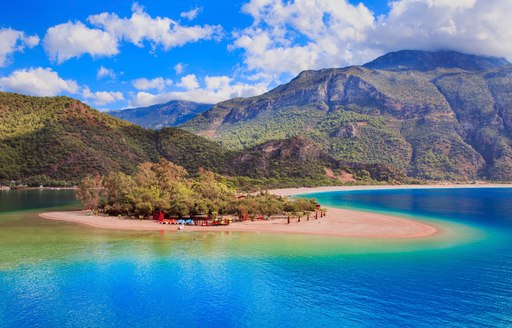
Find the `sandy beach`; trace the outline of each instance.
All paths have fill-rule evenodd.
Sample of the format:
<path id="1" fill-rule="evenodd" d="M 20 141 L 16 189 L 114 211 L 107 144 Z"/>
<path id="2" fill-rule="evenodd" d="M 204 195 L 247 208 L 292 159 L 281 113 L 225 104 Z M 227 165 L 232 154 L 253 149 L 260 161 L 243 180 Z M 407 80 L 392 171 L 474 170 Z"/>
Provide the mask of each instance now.
<path id="1" fill-rule="evenodd" d="M 439 232 L 439 228 L 428 224 L 403 218 L 375 213 L 328 207 L 327 215 L 322 218 L 314 219 L 314 213 L 308 222 L 305 217 L 299 222 L 294 218 L 289 225 L 286 218 L 279 218 L 266 221 L 255 221 L 235 222 L 228 226 L 186 226 L 185 231 L 222 231 L 241 232 L 306 234 L 343 237 L 374 238 L 419 238 L 431 236 Z M 178 225 L 163 225 L 151 220 L 136 220 L 113 217 L 91 216 L 88 211 L 77 211 L 75 212 L 57 212 L 41 213 L 40 217 L 46 219 L 76 223 L 102 229 L 129 230 L 155 230 L 178 231 Z M 461 188 L 512 187 L 512 185 L 505 185 L 483 184 L 459 185 L 449 184 L 451 185 L 376 186 L 355 186 L 333 187 L 303 188 L 294 188 L 270 190 L 271 193 L 286 196 L 332 191 L 353 190 L 368 190 L 425 188 Z"/>
<path id="2" fill-rule="evenodd" d="M 313 215 L 308 222 L 305 217 L 299 222 L 294 218 L 289 225 L 286 218 L 271 219 L 271 220 L 235 222 L 228 226 L 185 226 L 185 231 L 221 231 L 267 233 L 282 233 L 305 234 L 346 237 L 383 238 L 415 238 L 431 236 L 437 232 L 437 228 L 420 222 L 374 213 L 332 208 L 328 208 L 327 216 L 315 220 Z M 103 229 L 130 230 L 157 230 L 178 231 L 178 225 L 164 225 L 151 220 L 141 220 L 125 219 L 114 217 L 90 216 L 88 211 L 79 211 L 75 212 L 55 212 L 41 213 L 40 217 L 46 219 L 71 222 Z"/>
<path id="3" fill-rule="evenodd" d="M 475 188 L 512 188 L 512 184 L 492 184 L 488 183 L 466 184 L 452 184 L 445 183 L 447 184 L 414 185 L 377 185 L 355 186 L 335 186 L 317 187 L 289 188 L 269 190 L 270 193 L 285 196 L 323 192 L 340 191 L 363 190 L 380 190 L 403 189 L 452 189 Z"/>

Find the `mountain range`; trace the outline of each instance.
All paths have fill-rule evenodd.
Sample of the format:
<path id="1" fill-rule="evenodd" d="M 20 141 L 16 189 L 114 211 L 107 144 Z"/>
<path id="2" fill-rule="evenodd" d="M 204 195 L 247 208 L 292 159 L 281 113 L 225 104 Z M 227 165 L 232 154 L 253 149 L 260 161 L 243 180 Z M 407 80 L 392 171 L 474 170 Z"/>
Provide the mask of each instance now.
<path id="1" fill-rule="evenodd" d="M 387 54 L 365 65 L 303 72 L 291 81 L 260 96 L 227 100 L 182 125 L 183 129 L 211 139 L 232 150 L 247 149 L 269 141 L 301 136 L 313 141 L 321 150 L 340 161 L 373 164 L 378 163 L 393 166 L 408 176 L 430 180 L 471 180 L 475 179 L 512 180 L 512 66 L 506 59 L 469 55 L 449 51 L 433 52 L 406 50 Z"/>
<path id="2" fill-rule="evenodd" d="M 260 96 L 227 100 L 212 106 L 180 101 L 114 113 L 159 130 L 148 129 L 95 110 L 79 101 L 68 97 L 33 97 L 0 91 L 0 186 L 14 180 L 20 183 L 54 185 L 75 184 L 86 175 L 105 174 L 115 169 L 132 174 L 139 163 L 158 160 L 161 156 L 184 167 L 193 175 L 202 167 L 224 175 L 238 185 L 267 187 L 384 181 L 390 183 L 412 181 L 409 179 L 434 180 L 469 180 L 480 179 L 512 181 L 512 65 L 503 59 L 446 52 L 402 51 L 385 55 L 365 65 L 315 71 L 304 71 L 291 81 Z M 178 128 L 162 126 L 181 124 Z"/>
<path id="3" fill-rule="evenodd" d="M 164 104 L 159 104 L 146 107 L 123 109 L 125 110 L 110 111 L 109 114 L 124 120 L 128 121 L 146 128 L 155 129 L 159 129 L 165 127 L 172 127 L 180 125 L 195 117 L 197 115 L 209 110 L 214 105 L 210 104 L 204 104 L 187 101 L 172 100 Z"/>
<path id="4" fill-rule="evenodd" d="M 340 162 L 319 150 L 317 146 L 307 139 L 295 138 L 240 151 L 232 151 L 212 141 L 177 128 L 165 128 L 158 130 L 147 129 L 100 112 L 75 99 L 67 97 L 33 97 L 12 93 L 0 92 L 0 185 L 8 185 L 12 181 L 37 187 L 41 184 L 61 186 L 78 183 L 81 178 L 90 175 L 107 174 L 111 171 L 133 173 L 141 162 L 156 161 L 162 157 L 184 167 L 193 175 L 202 167 L 232 178 L 233 183 L 265 187 L 327 184 L 343 179 L 368 181 L 372 180 L 401 181 L 404 177 L 390 167 Z"/>

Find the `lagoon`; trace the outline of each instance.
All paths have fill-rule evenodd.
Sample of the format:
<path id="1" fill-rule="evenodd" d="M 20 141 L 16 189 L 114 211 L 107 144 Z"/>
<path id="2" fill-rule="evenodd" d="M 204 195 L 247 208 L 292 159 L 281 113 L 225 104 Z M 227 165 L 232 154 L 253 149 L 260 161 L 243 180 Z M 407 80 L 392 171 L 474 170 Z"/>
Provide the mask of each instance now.
<path id="1" fill-rule="evenodd" d="M 78 207 L 72 191 L 1 191 L 0 197 L 0 327 L 55 326 L 91 327 L 160 326 L 220 326 L 224 327 L 257 326 L 311 327 L 326 326 L 398 326 L 433 327 L 512 326 L 512 207 L 508 203 L 512 196 L 512 189 L 482 189 L 353 191 L 320 193 L 307 196 L 317 198 L 322 204 L 390 213 L 426 221 L 446 228 L 442 235 L 420 240 L 385 240 L 307 236 L 237 233 L 158 232 L 109 231 L 44 220 L 37 217 L 37 213 L 51 209 L 73 209 Z"/>

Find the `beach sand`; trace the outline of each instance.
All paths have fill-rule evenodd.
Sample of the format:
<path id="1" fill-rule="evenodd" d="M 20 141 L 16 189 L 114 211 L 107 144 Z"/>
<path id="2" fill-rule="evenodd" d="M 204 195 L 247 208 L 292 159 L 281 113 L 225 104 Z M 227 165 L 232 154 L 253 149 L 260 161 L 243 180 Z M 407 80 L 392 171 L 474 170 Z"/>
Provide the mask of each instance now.
<path id="1" fill-rule="evenodd" d="M 414 238 L 425 237 L 435 234 L 439 229 L 423 223 L 401 218 L 374 213 L 332 208 L 328 208 L 327 215 L 322 218 L 315 219 L 313 214 L 308 222 L 304 216 L 299 223 L 295 217 L 289 225 L 286 218 L 281 218 L 266 220 L 235 222 L 227 226 L 185 226 L 185 231 L 220 231 L 243 232 L 308 234 L 329 236 L 379 238 Z M 152 220 L 140 220 L 88 215 L 90 211 L 76 211 L 74 212 L 51 212 L 38 214 L 42 218 L 76 223 L 103 229 L 130 230 L 157 230 L 178 231 L 178 225 L 160 224 Z"/>
<path id="2" fill-rule="evenodd" d="M 185 226 L 185 231 L 220 231 L 266 233 L 279 233 L 306 234 L 341 237 L 376 238 L 419 238 L 432 236 L 440 231 L 439 227 L 413 220 L 377 213 L 327 207 L 327 216 L 316 219 L 313 212 L 308 222 L 304 216 L 299 223 L 295 217 L 289 225 L 286 218 L 281 218 L 259 221 L 235 222 L 228 226 Z M 78 211 L 74 212 L 58 212 L 42 213 L 38 216 L 46 219 L 71 222 L 102 229 L 129 230 L 153 230 L 178 231 L 178 225 L 164 225 L 152 220 L 138 220 L 88 215 L 88 211 Z M 383 186 L 357 186 L 277 189 L 270 193 L 286 196 L 332 191 L 348 190 L 410 189 L 415 188 L 442 188 L 511 187 L 512 185 L 473 184 L 469 185 L 448 185 Z"/>
<path id="3" fill-rule="evenodd" d="M 308 222 L 304 217 L 299 223 L 295 217 L 289 225 L 286 218 L 279 218 L 266 221 L 253 221 L 235 222 L 228 226 L 185 226 L 186 231 L 221 231 L 267 233 L 280 233 L 303 234 L 344 237 L 371 238 L 419 238 L 431 236 L 439 232 L 439 228 L 425 223 L 383 214 L 327 207 L 327 216 L 315 220 L 314 212 Z M 159 224 L 155 221 L 126 219 L 114 217 L 92 216 L 86 211 L 78 211 L 76 212 L 58 212 L 42 213 L 38 216 L 46 219 L 76 223 L 102 229 L 129 230 L 157 230 L 178 231 L 178 225 Z M 511 185 L 481 184 L 470 184 L 466 185 L 452 184 L 440 184 L 436 185 L 392 186 L 356 186 L 280 189 L 270 190 L 272 194 L 287 196 L 330 191 L 353 190 L 409 189 L 442 188 L 486 188 L 511 187 Z"/>
<path id="4" fill-rule="evenodd" d="M 306 234 L 343 237 L 376 238 L 418 238 L 432 236 L 438 232 L 439 228 L 428 224 L 403 218 L 375 213 L 327 207 L 327 216 L 316 219 L 313 212 L 308 222 L 304 216 L 299 223 L 295 217 L 289 225 L 286 218 L 279 218 L 270 220 L 235 222 L 228 226 L 185 226 L 186 231 L 225 231 L 238 232 Z M 42 218 L 76 223 L 102 229 L 131 230 L 155 230 L 178 231 L 178 225 L 163 225 L 151 220 L 138 220 L 88 215 L 88 211 L 79 211 L 77 212 L 53 212 L 39 214 Z M 417 186 L 360 186 L 356 187 L 334 187 L 276 189 L 269 192 L 287 196 L 308 193 L 341 190 L 395 189 L 417 187 Z"/>
<path id="5" fill-rule="evenodd" d="M 416 185 L 377 185 L 355 186 L 335 186 L 317 187 L 289 188 L 269 190 L 270 193 L 286 196 L 323 192 L 340 191 L 363 190 L 386 190 L 409 189 L 452 189 L 475 188 L 512 188 L 512 184 L 495 184 L 487 183 L 465 184 L 460 184 L 446 183 L 444 184 Z"/>

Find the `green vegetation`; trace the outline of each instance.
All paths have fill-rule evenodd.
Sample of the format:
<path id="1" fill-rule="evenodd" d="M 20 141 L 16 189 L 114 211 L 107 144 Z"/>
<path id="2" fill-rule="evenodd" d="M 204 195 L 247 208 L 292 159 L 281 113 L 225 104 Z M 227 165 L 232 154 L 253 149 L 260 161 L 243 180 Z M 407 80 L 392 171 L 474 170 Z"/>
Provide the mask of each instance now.
<path id="1" fill-rule="evenodd" d="M 453 53 L 427 53 L 419 51 L 393 53 L 366 66 L 303 72 L 290 82 L 258 97 L 229 100 L 215 105 L 213 109 L 184 124 L 182 128 L 200 135 L 205 135 L 232 150 L 250 150 L 274 140 L 281 140 L 299 136 L 313 140 L 322 151 L 342 163 L 386 164 L 397 169 L 404 175 L 422 180 L 449 180 L 468 181 L 477 179 L 512 180 L 511 168 L 512 164 L 512 65 L 504 60 Z"/>
<path id="2" fill-rule="evenodd" d="M 358 165 L 349 163 L 340 163 L 326 155 L 317 146 L 306 139 L 299 137 L 274 141 L 245 150 L 239 151 L 228 150 L 219 144 L 180 129 L 166 128 L 156 131 L 148 130 L 99 112 L 74 99 L 63 97 L 46 98 L 25 96 L 9 93 L 0 93 L 0 185 L 23 184 L 30 186 L 68 186 L 75 185 L 86 176 L 106 175 L 110 172 L 120 172 L 129 175 L 137 171 L 140 163 L 157 161 L 160 156 L 183 167 L 193 176 L 203 169 L 230 177 L 230 183 L 242 190 L 250 190 L 280 187 L 313 186 L 342 183 L 336 176 L 341 170 L 352 173 L 359 182 L 370 183 L 383 180 L 379 177 L 386 177 L 388 182 L 401 180 L 400 175 L 384 173 L 393 171 L 386 168 L 363 168 L 371 173 L 369 178 L 363 174 L 359 180 Z M 333 171 L 333 176 L 326 175 L 326 169 Z"/>
<path id="3" fill-rule="evenodd" d="M 326 114 L 313 108 L 295 108 L 282 108 L 278 109 L 274 112 L 264 112 L 252 120 L 239 124 L 227 124 L 220 127 L 217 132 L 218 138 L 216 139 L 222 145 L 229 149 L 238 150 L 247 149 L 268 141 L 277 140 L 281 140 L 300 135 L 306 135 L 311 128 L 325 116 Z"/>
<path id="4" fill-rule="evenodd" d="M 121 215 L 139 217 L 148 217 L 156 210 L 164 212 L 168 215 L 183 217 L 188 216 L 220 214 L 229 214 L 252 217 L 261 216 L 269 216 L 286 212 L 291 212 L 295 215 L 302 215 L 315 210 L 315 200 L 298 199 L 291 200 L 266 193 L 261 193 L 238 198 L 237 193 L 232 184 L 227 178 L 209 171 L 201 169 L 195 178 L 188 177 L 188 173 L 184 168 L 161 158 L 158 163 L 143 163 L 138 166 L 138 172 L 133 175 L 128 175 L 121 172 L 110 172 L 107 176 L 85 177 L 77 190 L 77 196 L 88 209 L 99 210 L 110 215 Z"/>
<path id="5" fill-rule="evenodd" d="M 158 131 L 148 130 L 99 112 L 73 99 L 65 97 L 41 98 L 0 92 L 0 185 L 10 185 L 13 180 L 18 184 L 63 186 L 76 184 L 85 176 L 104 175 L 114 171 L 132 175 L 142 162 L 155 162 L 161 157 L 183 167 L 193 176 L 204 169 L 229 177 L 230 183 L 240 189 L 327 185 L 331 184 L 410 183 L 428 180 L 448 180 L 469 181 L 479 179 L 512 181 L 512 68 L 506 61 L 451 53 L 437 54 L 418 52 L 392 54 L 367 66 L 304 72 L 289 83 L 257 97 L 232 99 L 221 103 L 182 126 L 189 132 L 173 128 L 165 128 Z M 188 112 L 195 104 L 184 104 L 174 104 Z M 450 59 L 448 67 L 439 66 L 445 57 Z M 417 58 L 426 58 L 435 62 L 427 63 Z M 192 133 L 207 136 L 209 140 Z"/>
<path id="6" fill-rule="evenodd" d="M 127 172 L 134 172 L 138 162 L 158 159 L 153 139 L 154 132 L 149 131 L 93 110 L 79 101 L 65 97 L 29 97 L 16 94 L 0 92 L 0 181 L 9 181 L 13 180 L 23 183 L 38 185 L 42 183 L 50 185 L 75 184 L 82 177 L 88 174 L 103 174 L 115 168 Z"/>

